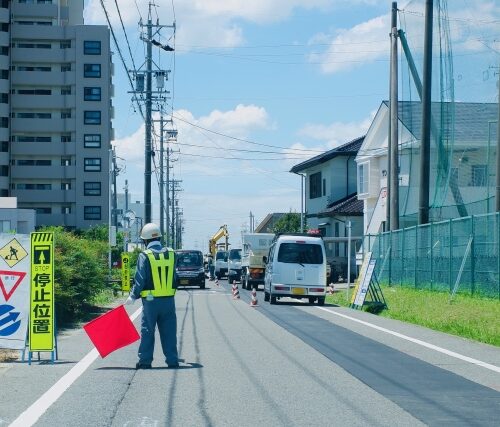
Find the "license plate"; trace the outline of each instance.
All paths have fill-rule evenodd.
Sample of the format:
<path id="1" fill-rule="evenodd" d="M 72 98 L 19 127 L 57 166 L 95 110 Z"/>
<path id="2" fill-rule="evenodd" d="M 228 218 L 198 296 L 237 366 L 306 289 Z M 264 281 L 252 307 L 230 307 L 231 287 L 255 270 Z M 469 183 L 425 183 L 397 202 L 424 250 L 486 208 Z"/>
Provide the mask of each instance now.
<path id="1" fill-rule="evenodd" d="M 181 279 L 180 282 L 181 285 L 184 285 L 189 284 L 189 280 L 187 279 Z"/>
<path id="2" fill-rule="evenodd" d="M 305 294 L 305 289 L 303 288 L 293 288 L 292 290 L 292 294 L 297 295 L 301 295 Z"/>

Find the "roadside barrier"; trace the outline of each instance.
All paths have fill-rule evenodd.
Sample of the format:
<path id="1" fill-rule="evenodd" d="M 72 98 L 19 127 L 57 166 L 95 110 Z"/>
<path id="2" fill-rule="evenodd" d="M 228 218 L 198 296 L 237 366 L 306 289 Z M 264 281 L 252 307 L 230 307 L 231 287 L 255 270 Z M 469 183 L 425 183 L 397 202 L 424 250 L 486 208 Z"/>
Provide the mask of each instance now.
<path id="1" fill-rule="evenodd" d="M 251 294 L 252 300 L 251 298 L 250 306 L 252 307 L 256 307 L 258 306 L 257 293 L 256 288 L 253 288 Z"/>
<path id="2" fill-rule="evenodd" d="M 239 290 L 237 285 L 234 281 L 232 287 L 233 300 L 234 299 L 240 299 Z"/>

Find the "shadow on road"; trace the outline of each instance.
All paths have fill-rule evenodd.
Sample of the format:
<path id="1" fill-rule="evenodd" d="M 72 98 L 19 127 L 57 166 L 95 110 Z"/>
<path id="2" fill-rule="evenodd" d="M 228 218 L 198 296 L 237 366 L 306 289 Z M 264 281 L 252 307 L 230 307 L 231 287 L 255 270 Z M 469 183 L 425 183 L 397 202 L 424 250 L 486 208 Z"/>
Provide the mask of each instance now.
<path id="1" fill-rule="evenodd" d="M 193 363 L 187 362 L 187 365 L 182 365 L 177 368 L 170 368 L 167 366 L 160 366 L 156 367 L 154 366 L 150 369 L 152 370 L 171 370 L 173 371 L 191 369 L 197 369 L 205 367 L 201 364 L 197 363 Z M 118 366 L 114 367 L 102 367 L 95 369 L 98 370 L 136 370 L 135 366 L 133 367 L 123 367 Z"/>

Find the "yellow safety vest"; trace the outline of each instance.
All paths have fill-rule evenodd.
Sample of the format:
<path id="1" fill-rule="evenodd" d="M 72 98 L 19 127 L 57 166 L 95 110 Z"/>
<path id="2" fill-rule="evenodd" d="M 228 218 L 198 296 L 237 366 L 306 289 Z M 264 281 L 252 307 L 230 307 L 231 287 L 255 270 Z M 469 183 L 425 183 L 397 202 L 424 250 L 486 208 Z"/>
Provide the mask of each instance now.
<path id="1" fill-rule="evenodd" d="M 176 292 L 174 285 L 174 252 L 168 250 L 164 252 L 154 252 L 149 249 L 144 251 L 149 260 L 151 268 L 154 290 L 145 290 L 141 291 L 141 297 L 146 297 L 151 294 L 154 297 L 159 297 L 174 296 Z"/>

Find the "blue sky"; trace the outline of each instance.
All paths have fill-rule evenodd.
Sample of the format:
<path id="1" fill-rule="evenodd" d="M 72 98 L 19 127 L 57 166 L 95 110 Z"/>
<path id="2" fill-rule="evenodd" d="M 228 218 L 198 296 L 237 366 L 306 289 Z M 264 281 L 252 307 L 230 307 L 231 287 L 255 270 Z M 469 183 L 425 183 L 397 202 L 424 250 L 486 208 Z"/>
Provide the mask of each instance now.
<path id="1" fill-rule="evenodd" d="M 389 16 L 391 2 L 370 0 L 186 0 L 180 1 L 158 0 L 152 17 L 159 16 L 161 24 L 169 25 L 176 20 L 175 61 L 172 53 L 154 50 L 154 59 L 163 69 L 172 69 L 170 84 L 175 124 L 179 132 L 174 171 L 175 178 L 183 180 L 180 204 L 184 211 L 185 226 L 184 247 L 206 250 L 208 238 L 223 224 L 228 224 L 231 244 L 238 245 L 250 211 L 254 214 L 258 223 L 268 212 L 300 211 L 300 179 L 287 171 L 296 163 L 364 134 L 382 100 L 388 98 Z M 455 0 L 448 5 L 450 33 L 454 45 L 457 100 L 496 102 L 495 70 L 491 67 L 499 64 L 500 38 L 500 7 L 496 1 L 470 0 Z M 118 178 L 119 189 L 128 178 L 133 200 L 143 200 L 144 128 L 139 114 L 134 111 L 123 66 L 115 53 L 114 97 L 116 150 L 126 169 Z M 148 2 L 144 0 L 118 0 L 136 66 L 144 62 L 144 45 L 139 39 L 138 19 L 146 19 Z M 399 2 L 401 20 L 413 45 L 417 66 L 421 61 L 421 47 L 423 43 L 423 1 Z M 127 65 L 132 66 L 114 1 L 106 0 L 105 4 Z M 86 24 L 105 24 L 100 0 L 86 0 L 85 19 Z M 153 220 L 159 219 L 158 188 L 153 178 Z M 173 33 L 166 28 L 161 34 L 164 43 Z M 401 94 L 408 96 L 408 86 L 401 82 Z M 240 139 L 225 138 L 202 128 Z M 264 145 L 249 144 L 241 139 Z"/>

